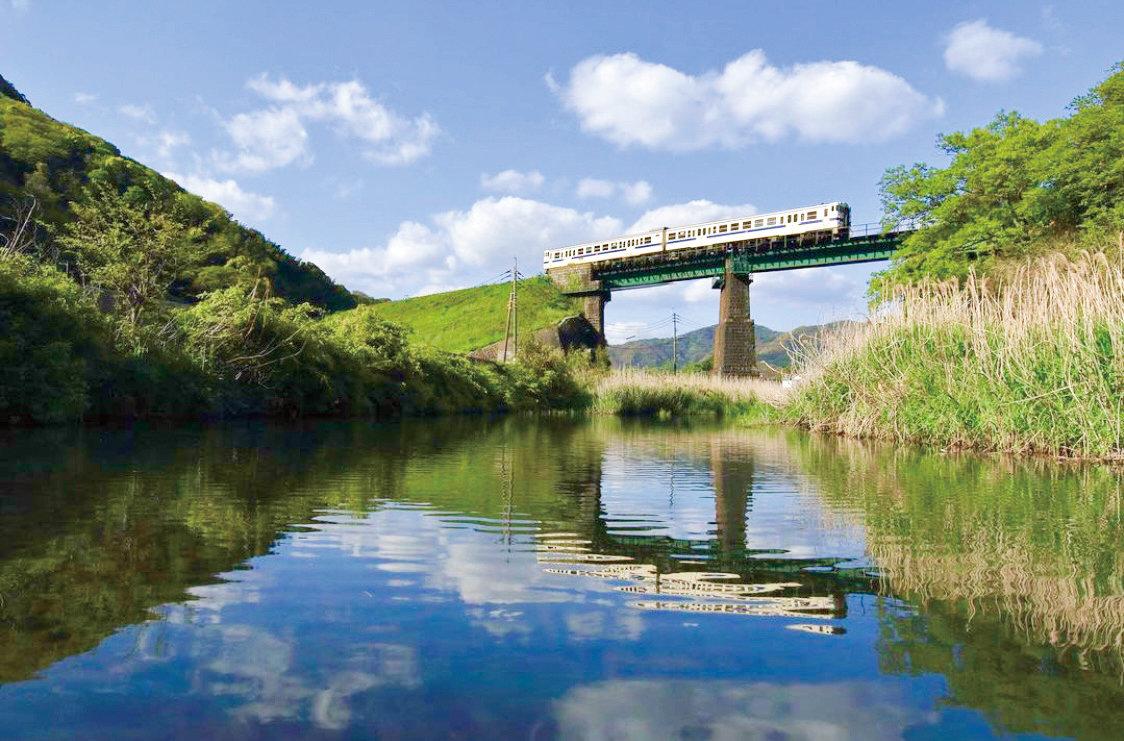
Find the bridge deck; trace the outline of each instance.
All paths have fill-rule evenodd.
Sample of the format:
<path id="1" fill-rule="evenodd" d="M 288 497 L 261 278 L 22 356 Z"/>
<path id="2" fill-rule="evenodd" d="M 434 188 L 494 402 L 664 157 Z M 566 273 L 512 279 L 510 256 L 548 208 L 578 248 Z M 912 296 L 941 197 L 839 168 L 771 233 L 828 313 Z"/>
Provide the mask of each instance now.
<path id="1" fill-rule="evenodd" d="M 854 228 L 847 239 L 815 242 L 788 240 L 778 240 L 763 244 L 759 242 L 733 242 L 703 249 L 674 251 L 588 264 L 589 276 L 601 291 L 621 290 L 678 281 L 723 276 L 727 257 L 732 258 L 732 270 L 737 273 L 755 273 L 797 269 L 808 267 L 870 262 L 889 259 L 909 230 L 883 232 L 873 229 Z M 589 292 L 585 289 L 572 291 L 576 293 Z"/>

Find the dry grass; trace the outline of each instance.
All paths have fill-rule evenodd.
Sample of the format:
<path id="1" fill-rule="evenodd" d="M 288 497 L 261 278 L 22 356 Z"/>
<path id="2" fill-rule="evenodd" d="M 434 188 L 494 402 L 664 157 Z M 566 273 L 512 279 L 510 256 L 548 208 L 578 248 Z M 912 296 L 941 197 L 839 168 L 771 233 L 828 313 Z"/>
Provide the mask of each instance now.
<path id="1" fill-rule="evenodd" d="M 660 390 L 672 387 L 702 393 L 718 393 L 735 400 L 748 401 L 762 401 L 772 404 L 780 404 L 788 393 L 778 382 L 756 378 L 738 378 L 722 377 L 710 374 L 693 373 L 671 374 L 665 372 L 647 371 L 641 369 L 625 368 L 606 375 L 599 383 L 597 389 L 600 393 L 627 387 L 652 390 Z"/>
<path id="2" fill-rule="evenodd" d="M 869 322 L 846 326 L 801 353 L 797 365 L 805 379 L 786 407 L 786 417 L 810 428 L 856 436 L 881 437 L 956 447 L 1109 459 L 1124 457 L 1124 270 L 1120 260 L 1100 253 L 1071 260 L 1059 256 L 1027 262 L 995 282 L 973 277 L 963 284 L 924 285 L 902 292 L 892 304 Z"/>
<path id="3" fill-rule="evenodd" d="M 595 409 L 600 412 L 628 416 L 665 416 L 672 417 L 698 415 L 730 416 L 765 415 L 783 399 L 785 392 L 778 383 L 752 378 L 737 379 L 698 374 L 674 374 L 631 369 L 625 369 L 608 374 L 597 382 L 595 388 Z"/>

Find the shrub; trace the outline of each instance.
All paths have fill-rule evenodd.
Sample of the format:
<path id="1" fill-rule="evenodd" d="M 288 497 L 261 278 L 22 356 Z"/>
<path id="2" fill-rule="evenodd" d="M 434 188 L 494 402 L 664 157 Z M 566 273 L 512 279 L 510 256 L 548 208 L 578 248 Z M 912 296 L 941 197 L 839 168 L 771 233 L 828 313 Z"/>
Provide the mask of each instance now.
<path id="1" fill-rule="evenodd" d="M 0 420 L 54 423 L 81 418 L 90 405 L 90 388 L 98 382 L 111 346 L 111 331 L 108 323 L 99 313 L 90 295 L 58 270 L 37 263 L 23 255 L 0 252 L 0 371 Z"/>

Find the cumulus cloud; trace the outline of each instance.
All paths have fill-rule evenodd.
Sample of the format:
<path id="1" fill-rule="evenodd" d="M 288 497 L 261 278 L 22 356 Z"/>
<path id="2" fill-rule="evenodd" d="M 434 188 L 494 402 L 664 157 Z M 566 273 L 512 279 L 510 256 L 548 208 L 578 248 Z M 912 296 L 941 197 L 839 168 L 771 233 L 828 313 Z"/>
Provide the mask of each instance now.
<path id="1" fill-rule="evenodd" d="M 125 104 L 118 107 L 118 110 L 121 114 L 138 121 L 150 124 L 156 122 L 156 116 L 154 111 L 150 105 Z"/>
<path id="2" fill-rule="evenodd" d="M 417 294 L 426 288 L 438 287 L 445 289 L 470 285 L 490 280 L 515 256 L 527 274 L 540 271 L 543 250 L 547 248 L 610 236 L 622 232 L 622 222 L 618 219 L 515 196 L 481 198 L 466 210 L 453 210 L 437 214 L 426 223 L 404 221 L 383 245 L 338 253 L 316 250 L 306 250 L 301 258 L 313 261 L 335 279 L 349 286 L 384 294 L 402 295 Z"/>
<path id="3" fill-rule="evenodd" d="M 574 66 L 565 86 L 555 82 L 553 88 L 565 106 L 577 116 L 584 130 L 623 147 L 636 146 L 675 152 L 717 147 L 736 148 L 758 140 L 773 141 L 788 136 L 816 142 L 858 142 L 881 141 L 903 132 L 920 119 L 941 114 L 943 104 L 916 91 L 906 80 L 880 68 L 851 61 L 823 61 L 782 68 L 771 65 L 762 50 L 754 50 L 727 64 L 722 70 L 692 75 L 662 64 L 649 62 L 632 53 L 588 57 Z"/>
<path id="4" fill-rule="evenodd" d="M 260 172 L 298 162 L 307 164 L 312 159 L 307 147 L 308 134 L 298 112 L 288 108 L 273 108 L 254 112 L 238 114 L 225 123 L 226 130 L 238 150 L 230 157 L 221 157 L 219 164 L 224 169 L 251 172 Z"/>
<path id="5" fill-rule="evenodd" d="M 169 158 L 177 148 L 187 146 L 191 141 L 190 137 L 186 132 L 171 130 L 161 130 L 151 137 L 145 136 L 138 139 L 140 144 L 151 149 L 158 158 L 165 159 Z"/>
<path id="6" fill-rule="evenodd" d="M 619 197 L 630 205 L 641 205 L 650 199 L 652 194 L 652 187 L 647 181 L 641 180 L 630 182 L 618 182 L 593 178 L 584 178 L 577 184 L 576 195 L 580 198 L 606 198 Z"/>
<path id="7" fill-rule="evenodd" d="M 80 91 L 74 94 L 73 98 L 76 103 L 80 105 L 86 105 L 95 102 L 98 96 L 90 93 Z"/>
<path id="8" fill-rule="evenodd" d="M 208 200 L 222 205 L 241 221 L 251 223 L 269 218 L 275 212 L 275 202 L 271 196 L 264 196 L 243 190 L 235 180 L 231 179 L 220 180 L 198 175 L 182 175 L 167 171 L 164 175 L 180 184 L 183 188 Z"/>
<path id="9" fill-rule="evenodd" d="M 959 24 L 946 38 L 944 57 L 946 67 L 950 70 L 978 81 L 993 82 L 1009 80 L 1020 72 L 1020 61 L 1039 55 L 1042 51 L 1042 44 L 1031 39 L 1017 36 L 1009 32 L 990 26 L 984 18 Z"/>
<path id="10" fill-rule="evenodd" d="M 480 179 L 481 185 L 485 190 L 511 194 L 523 194 L 538 190 L 545 182 L 544 176 L 537 170 L 523 172 L 512 169 L 507 169 L 493 175 L 482 174 Z"/>
<path id="11" fill-rule="evenodd" d="M 427 112 L 412 118 L 397 114 L 372 96 L 364 85 L 357 80 L 298 85 L 285 78 L 274 80 L 262 75 L 248 81 L 246 86 L 271 104 L 265 108 L 235 115 L 225 122 L 225 127 L 236 149 L 234 153 L 220 153 L 215 157 L 222 168 L 230 170 L 258 172 L 295 163 L 311 162 L 307 124 L 318 123 L 329 126 L 342 136 L 359 141 L 364 158 L 381 165 L 406 165 L 428 155 L 440 129 Z"/>

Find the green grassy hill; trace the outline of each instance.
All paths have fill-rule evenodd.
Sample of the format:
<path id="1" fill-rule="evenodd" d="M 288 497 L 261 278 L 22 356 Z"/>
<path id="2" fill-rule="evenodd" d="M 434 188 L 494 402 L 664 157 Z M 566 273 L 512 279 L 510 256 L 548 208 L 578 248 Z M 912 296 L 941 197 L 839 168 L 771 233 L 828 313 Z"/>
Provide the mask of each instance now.
<path id="1" fill-rule="evenodd" d="M 413 341 L 451 352 L 469 352 L 503 339 L 511 284 L 501 283 L 369 305 L 368 310 L 382 318 L 410 328 Z M 561 293 L 545 275 L 520 281 L 518 296 L 520 334 L 543 328 L 580 312 L 578 302 Z"/>
<path id="2" fill-rule="evenodd" d="M 74 205 L 91 203 L 98 193 L 110 193 L 117 202 L 128 203 L 174 223 L 190 247 L 190 258 L 180 265 L 169 297 L 192 302 L 200 293 L 267 278 L 273 294 L 296 303 L 307 302 L 332 310 L 354 307 L 357 300 L 314 265 L 297 259 L 256 231 L 237 223 L 225 209 L 188 192 L 150 168 L 121 154 L 114 145 L 79 128 L 56 120 L 32 106 L 10 83 L 0 76 L 0 227 L 6 227 L 33 203 L 38 256 L 43 262 L 72 265 L 74 261 L 55 239 L 74 218 Z"/>

